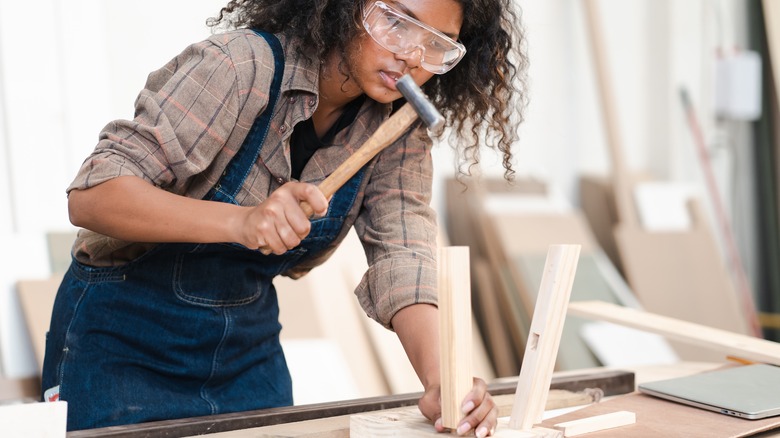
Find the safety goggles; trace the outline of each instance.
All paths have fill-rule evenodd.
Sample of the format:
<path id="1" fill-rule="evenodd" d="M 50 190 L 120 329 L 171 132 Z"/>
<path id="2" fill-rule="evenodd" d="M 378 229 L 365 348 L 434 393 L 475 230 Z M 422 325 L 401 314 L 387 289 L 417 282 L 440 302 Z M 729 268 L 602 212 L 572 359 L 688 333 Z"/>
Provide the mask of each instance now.
<path id="1" fill-rule="evenodd" d="M 407 55 L 420 51 L 420 65 L 426 70 L 435 74 L 443 74 L 452 69 L 462 58 L 467 51 L 464 46 L 436 29 L 421 22 L 393 8 L 382 1 L 375 1 L 363 11 L 363 24 L 368 34 L 380 45 L 389 51 L 399 55 Z"/>

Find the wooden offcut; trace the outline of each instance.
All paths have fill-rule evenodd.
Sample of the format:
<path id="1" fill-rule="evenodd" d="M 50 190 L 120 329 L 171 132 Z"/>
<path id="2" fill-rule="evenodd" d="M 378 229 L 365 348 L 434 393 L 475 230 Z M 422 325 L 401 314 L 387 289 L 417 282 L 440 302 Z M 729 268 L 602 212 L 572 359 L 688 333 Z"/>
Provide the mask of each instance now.
<path id="1" fill-rule="evenodd" d="M 472 344 L 469 251 L 467 246 L 438 248 L 438 291 L 440 350 L 442 424 L 447 428 L 456 429 L 463 416 L 460 406 L 473 384 L 471 348 Z"/>
<path id="2" fill-rule="evenodd" d="M 584 418 L 555 424 L 554 428 L 563 432 L 564 437 L 578 436 L 584 434 L 628 425 L 636 423 L 636 417 L 635 413 L 627 411 L 617 411 L 609 413 Z"/>
<path id="3" fill-rule="evenodd" d="M 536 424 L 541 422 L 552 376 L 565 318 L 580 252 L 580 245 L 552 245 L 549 249 L 541 284 L 536 303 L 517 388 L 515 402 L 509 424 L 512 429 L 529 430 Z"/>

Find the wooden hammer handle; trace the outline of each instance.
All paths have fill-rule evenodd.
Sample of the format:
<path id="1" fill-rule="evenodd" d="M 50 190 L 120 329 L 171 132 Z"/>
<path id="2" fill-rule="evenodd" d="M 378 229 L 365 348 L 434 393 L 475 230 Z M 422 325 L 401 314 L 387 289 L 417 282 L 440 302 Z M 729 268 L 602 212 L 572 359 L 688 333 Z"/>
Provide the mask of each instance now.
<path id="1" fill-rule="evenodd" d="M 406 103 L 378 128 L 364 144 L 353 154 L 337 167 L 335 171 L 317 186 L 328 199 L 358 171 L 376 155 L 400 137 L 419 116 L 410 104 Z M 313 213 L 312 207 L 305 201 L 301 203 L 301 207 L 307 216 L 311 217 Z"/>

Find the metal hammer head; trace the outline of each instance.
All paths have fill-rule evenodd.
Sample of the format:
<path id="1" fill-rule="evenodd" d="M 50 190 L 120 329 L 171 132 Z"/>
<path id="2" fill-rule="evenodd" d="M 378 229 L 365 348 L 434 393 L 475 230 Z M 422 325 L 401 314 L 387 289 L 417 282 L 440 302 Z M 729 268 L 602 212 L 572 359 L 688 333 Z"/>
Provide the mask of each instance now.
<path id="1" fill-rule="evenodd" d="M 408 74 L 404 74 L 396 83 L 397 88 L 427 126 L 432 135 L 439 136 L 443 130 L 445 120 L 441 113 L 437 110 L 420 88 Z"/>

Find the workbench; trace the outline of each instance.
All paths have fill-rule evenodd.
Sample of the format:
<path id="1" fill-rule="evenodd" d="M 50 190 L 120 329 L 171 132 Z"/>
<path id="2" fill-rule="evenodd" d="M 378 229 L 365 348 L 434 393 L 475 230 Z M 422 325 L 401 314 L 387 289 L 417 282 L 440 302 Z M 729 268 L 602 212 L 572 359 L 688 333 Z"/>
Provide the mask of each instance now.
<path id="1" fill-rule="evenodd" d="M 288 407 L 174 420 L 163 421 L 69 432 L 67 438 L 94 438 L 101 437 L 124 438 L 164 438 L 187 437 L 218 433 L 218 437 L 305 436 L 298 433 L 281 435 L 277 432 L 262 431 L 258 429 L 278 425 L 300 425 L 313 436 L 324 437 L 345 436 L 344 423 L 348 434 L 349 415 L 385 410 L 416 405 L 421 393 L 406 394 Z M 636 384 L 633 371 L 594 369 L 581 372 L 574 371 L 554 376 L 550 388 L 575 393 L 590 389 L 598 389 L 605 397 L 633 392 Z M 517 386 L 517 378 L 507 378 L 488 384 L 491 395 L 513 397 Z"/>

